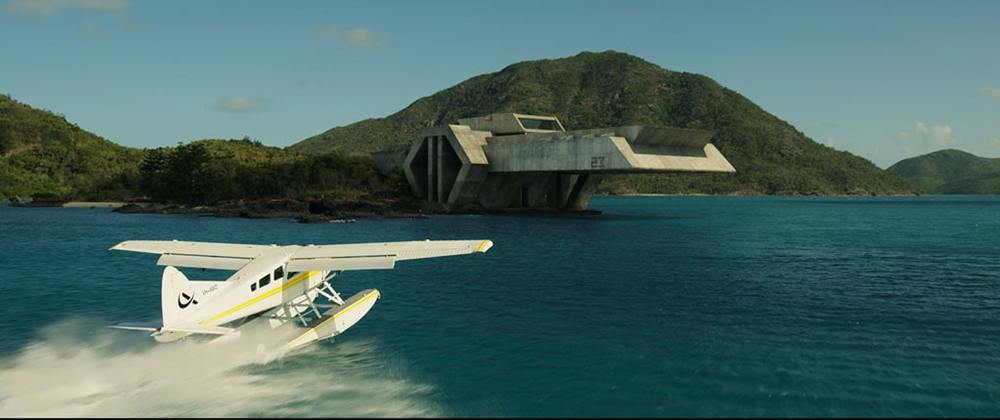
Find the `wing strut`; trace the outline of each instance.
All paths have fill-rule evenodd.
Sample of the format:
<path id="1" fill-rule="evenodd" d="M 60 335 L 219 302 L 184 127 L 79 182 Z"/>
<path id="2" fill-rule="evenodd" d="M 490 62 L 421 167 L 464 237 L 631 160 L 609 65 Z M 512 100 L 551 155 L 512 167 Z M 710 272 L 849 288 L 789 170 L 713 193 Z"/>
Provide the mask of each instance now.
<path id="1" fill-rule="evenodd" d="M 322 282 L 295 298 L 280 306 L 273 316 L 274 318 L 287 321 L 297 319 L 301 322 L 303 326 L 308 326 L 309 322 L 313 321 L 322 317 L 322 313 L 319 309 L 328 309 L 337 306 L 342 306 L 345 302 L 337 291 L 332 286 L 331 280 L 341 272 L 338 271 L 330 271 Z M 316 303 L 314 301 L 319 294 L 333 303 Z"/>
<path id="2" fill-rule="evenodd" d="M 339 293 L 336 292 L 332 287 L 330 280 L 340 272 L 331 272 L 326 278 L 322 284 L 317 287 L 317 292 L 325 297 L 331 301 L 335 302 L 339 305 L 343 305 L 344 302 Z M 329 289 L 329 292 L 325 291 Z"/>

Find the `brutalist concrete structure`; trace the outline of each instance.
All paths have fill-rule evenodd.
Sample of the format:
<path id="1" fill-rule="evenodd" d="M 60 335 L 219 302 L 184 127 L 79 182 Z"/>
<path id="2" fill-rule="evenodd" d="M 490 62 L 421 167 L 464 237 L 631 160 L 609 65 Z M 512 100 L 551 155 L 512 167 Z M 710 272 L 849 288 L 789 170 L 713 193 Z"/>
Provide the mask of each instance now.
<path id="1" fill-rule="evenodd" d="M 401 166 L 415 195 L 455 211 L 469 205 L 489 210 L 522 209 L 585 210 L 602 176 L 617 173 L 691 172 L 735 172 L 734 168 L 709 141 L 714 131 L 652 126 L 633 126 L 567 131 L 556 117 L 505 113 L 462 119 L 458 123 L 428 128 L 421 132 L 404 159 Z"/>

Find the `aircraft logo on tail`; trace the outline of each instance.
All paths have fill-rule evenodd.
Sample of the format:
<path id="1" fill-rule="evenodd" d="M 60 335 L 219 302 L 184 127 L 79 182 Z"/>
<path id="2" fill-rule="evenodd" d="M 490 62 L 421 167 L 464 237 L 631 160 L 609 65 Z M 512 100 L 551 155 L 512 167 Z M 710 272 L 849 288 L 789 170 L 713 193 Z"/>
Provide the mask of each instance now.
<path id="1" fill-rule="evenodd" d="M 195 299 L 193 295 L 189 295 L 183 292 L 178 295 L 178 305 L 181 310 L 187 307 L 192 304 L 196 305 L 199 303 Z"/>

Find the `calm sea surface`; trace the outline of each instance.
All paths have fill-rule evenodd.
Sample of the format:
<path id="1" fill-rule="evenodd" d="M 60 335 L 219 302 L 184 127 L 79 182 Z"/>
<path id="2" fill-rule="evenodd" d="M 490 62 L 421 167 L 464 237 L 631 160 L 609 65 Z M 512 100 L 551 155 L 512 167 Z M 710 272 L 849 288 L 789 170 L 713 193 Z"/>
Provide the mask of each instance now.
<path id="1" fill-rule="evenodd" d="M 352 224 L 299 224 L 289 220 L 226 219 L 175 215 L 121 215 L 104 209 L 0 208 L 0 415 L 614 416 L 1000 416 L 1000 197 L 933 196 L 896 198 L 676 197 L 596 198 L 591 206 L 605 212 L 598 217 L 440 215 L 427 219 L 360 220 Z M 345 334 L 274 363 L 258 364 L 251 349 L 230 346 L 221 349 L 194 342 L 157 345 L 143 334 L 103 328 L 112 322 L 156 320 L 159 316 L 160 272 L 153 255 L 107 251 L 115 243 L 133 238 L 288 244 L 490 238 L 496 245 L 486 254 L 402 262 L 392 271 L 352 272 L 337 278 L 335 286 L 347 296 L 365 288 L 378 288 L 383 296 L 366 318 Z"/>

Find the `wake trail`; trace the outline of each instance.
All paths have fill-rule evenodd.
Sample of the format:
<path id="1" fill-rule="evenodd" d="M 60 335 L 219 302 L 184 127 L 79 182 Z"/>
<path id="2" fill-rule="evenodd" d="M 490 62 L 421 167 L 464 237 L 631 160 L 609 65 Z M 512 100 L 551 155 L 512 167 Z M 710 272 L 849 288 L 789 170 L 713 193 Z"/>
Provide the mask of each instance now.
<path id="1" fill-rule="evenodd" d="M 259 352 L 258 347 L 274 348 L 288 340 L 287 334 L 246 334 L 239 339 L 221 343 L 211 343 L 188 340 L 160 345 L 142 333 L 109 330 L 96 320 L 69 319 L 44 328 L 38 339 L 0 362 L 0 416 L 156 416 L 319 416 L 426 417 L 443 415 L 429 400 L 434 388 L 405 378 L 398 363 L 383 357 L 372 340 L 345 340 L 334 345 L 316 343 L 285 357 L 266 363 L 272 355 Z"/>

